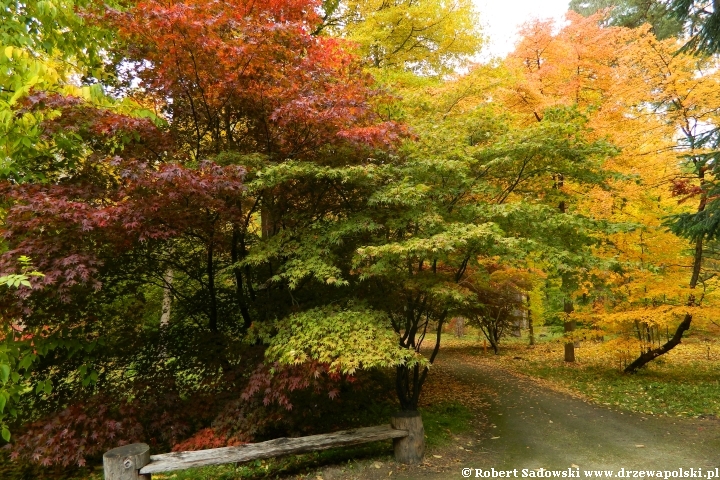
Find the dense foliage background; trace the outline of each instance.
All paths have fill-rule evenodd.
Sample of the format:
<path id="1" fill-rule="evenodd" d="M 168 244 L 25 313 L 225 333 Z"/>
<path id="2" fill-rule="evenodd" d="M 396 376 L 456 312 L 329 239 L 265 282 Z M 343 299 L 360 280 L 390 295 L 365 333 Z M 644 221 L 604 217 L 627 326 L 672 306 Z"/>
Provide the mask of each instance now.
<path id="1" fill-rule="evenodd" d="M 717 312 L 715 178 L 720 74 L 711 42 L 714 17 L 685 2 L 612 2 L 572 2 L 564 26 L 541 20 L 527 24 L 513 54 L 485 65 L 473 62 L 483 43 L 471 1 L 163 0 L 100 2 L 89 0 L 3 1 L 0 5 L 0 190 L 2 218 L 1 292 L 0 425 L 11 456 L 44 464 L 81 465 L 120 443 L 146 441 L 156 449 L 198 449 L 341 427 L 364 421 L 341 414 L 394 395 L 402 410 L 416 411 L 446 324 L 457 317 L 479 328 L 497 351 L 501 338 L 521 321 L 565 326 L 566 360 L 572 360 L 573 342 L 582 335 L 608 336 L 604 349 L 623 358 L 630 372 L 675 347 L 691 324 L 712 331 Z"/>

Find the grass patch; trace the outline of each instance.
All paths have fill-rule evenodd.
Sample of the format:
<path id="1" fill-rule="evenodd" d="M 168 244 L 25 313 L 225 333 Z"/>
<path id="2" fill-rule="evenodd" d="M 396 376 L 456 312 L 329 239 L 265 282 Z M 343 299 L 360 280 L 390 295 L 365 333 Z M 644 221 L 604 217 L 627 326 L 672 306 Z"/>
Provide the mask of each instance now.
<path id="1" fill-rule="evenodd" d="M 472 426 L 473 414 L 467 407 L 455 402 L 449 402 L 431 406 L 421 410 L 426 437 L 426 443 L 428 447 L 440 447 L 452 442 L 452 436 L 464 433 L 470 430 Z"/>
<path id="2" fill-rule="evenodd" d="M 717 371 L 708 371 L 707 365 L 661 366 L 644 369 L 633 375 L 625 374 L 615 369 L 593 365 L 582 365 L 578 367 L 531 361 L 517 366 L 521 372 L 560 383 L 583 394 L 598 403 L 636 412 L 658 415 L 701 416 L 720 416 L 720 388 Z"/>
<path id="3" fill-rule="evenodd" d="M 527 339 L 514 339 L 501 346 L 501 354 L 495 357 L 503 366 L 534 377 L 545 379 L 582 394 L 596 403 L 629 411 L 652 415 L 664 415 L 694 417 L 720 416 L 720 345 L 695 338 L 684 339 L 682 344 L 632 375 L 623 373 L 618 363 L 610 358 L 601 343 L 585 342 L 576 351 L 576 364 L 566 364 L 563 360 L 563 343 L 558 339 L 553 339 L 551 333 L 547 332 L 546 338 L 533 348 L 527 347 Z"/>

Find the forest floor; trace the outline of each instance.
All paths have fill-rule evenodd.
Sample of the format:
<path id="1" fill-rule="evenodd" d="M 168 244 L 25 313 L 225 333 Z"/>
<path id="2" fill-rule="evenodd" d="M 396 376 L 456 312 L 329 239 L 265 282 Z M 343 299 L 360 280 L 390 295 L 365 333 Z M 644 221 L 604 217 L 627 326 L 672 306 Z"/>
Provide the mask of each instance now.
<path id="1" fill-rule="evenodd" d="M 720 466 L 720 422 L 715 418 L 695 418 L 660 416 L 622 410 L 614 405 L 601 405 L 554 382 L 534 379 L 498 364 L 497 357 L 482 354 L 477 348 L 459 346 L 443 350 L 427 385 L 427 401 L 432 402 L 434 397 L 451 395 L 470 408 L 474 416 L 467 431 L 450 439 L 446 445 L 428 448 L 424 465 L 413 467 L 401 467 L 387 458 L 358 462 L 352 465 L 327 467 L 295 478 L 334 480 L 395 478 L 404 479 L 461 479 L 461 468 L 502 469 L 538 469 L 621 470 L 662 470 L 688 468 L 708 470 Z"/>

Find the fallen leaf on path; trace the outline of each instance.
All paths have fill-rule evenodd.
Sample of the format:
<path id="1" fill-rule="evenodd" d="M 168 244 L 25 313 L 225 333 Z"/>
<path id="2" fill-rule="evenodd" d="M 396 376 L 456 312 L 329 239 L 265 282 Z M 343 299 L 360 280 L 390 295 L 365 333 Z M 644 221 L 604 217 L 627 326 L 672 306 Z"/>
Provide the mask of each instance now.
<path id="1" fill-rule="evenodd" d="M 498 436 L 496 437 L 491 437 L 491 439 L 495 440 L 493 439 L 497 439 L 501 438 Z"/>
<path id="2" fill-rule="evenodd" d="M 554 422 L 551 420 L 548 422 L 552 424 Z"/>
<path id="3" fill-rule="evenodd" d="M 442 458 L 442 456 L 440 455 L 433 455 L 434 458 Z"/>
<path id="4" fill-rule="evenodd" d="M 378 462 L 375 462 L 373 466 L 378 469 L 380 469 L 382 466 L 382 464 Z"/>
<path id="5" fill-rule="evenodd" d="M 640 444 L 636 444 L 635 447 L 640 448 L 644 448 L 645 446 Z"/>

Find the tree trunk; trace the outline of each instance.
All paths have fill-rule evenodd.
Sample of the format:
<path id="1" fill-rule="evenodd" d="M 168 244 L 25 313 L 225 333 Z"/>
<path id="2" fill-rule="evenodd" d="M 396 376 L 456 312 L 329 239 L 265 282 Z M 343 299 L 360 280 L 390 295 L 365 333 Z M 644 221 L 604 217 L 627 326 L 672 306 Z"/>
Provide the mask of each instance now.
<path id="1" fill-rule="evenodd" d="M 412 400 L 416 397 L 415 393 L 420 389 L 419 380 L 419 365 L 410 368 L 405 365 L 396 366 L 396 390 L 400 404 L 402 410 L 412 411 L 417 409 L 417 403 Z"/>
<path id="2" fill-rule="evenodd" d="M 165 271 L 164 280 L 162 310 L 160 324 L 161 327 L 167 327 L 169 323 L 171 314 L 172 300 L 172 293 L 171 289 L 173 282 L 173 270 L 169 268 Z"/>
<path id="3" fill-rule="evenodd" d="M 218 319 L 217 300 L 215 284 L 214 245 L 211 238 L 207 251 L 207 262 L 206 267 L 208 279 L 209 309 L 208 313 L 209 319 L 209 329 L 216 334 L 218 333 Z"/>
<path id="4" fill-rule="evenodd" d="M 480 329 L 490 345 L 496 355 L 499 354 L 499 336 L 496 330 L 491 324 L 484 325 L 480 322 Z M 486 349 L 485 345 L 483 349 Z"/>
<path id="5" fill-rule="evenodd" d="M 241 233 L 238 225 L 233 225 L 233 233 L 231 249 L 231 260 L 234 265 L 233 270 L 236 282 L 236 294 L 241 314 L 243 318 L 243 328 L 246 330 L 250 328 L 252 321 L 245 295 L 244 288 L 243 275 L 241 269 L 236 265 L 240 260 L 245 257 L 246 253 L 244 239 L 241 239 Z M 250 278 L 246 278 L 247 282 L 251 282 Z M 248 285 L 249 291 L 252 287 Z"/>
<path id="6" fill-rule="evenodd" d="M 497 339 L 493 338 L 490 341 L 491 346 L 493 349 L 495 355 L 498 355 L 499 353 L 499 343 Z"/>
<path id="7" fill-rule="evenodd" d="M 266 205 L 262 205 L 260 214 L 261 220 L 261 235 L 263 239 L 267 239 L 273 236 L 275 228 L 270 210 Z"/>
<path id="8" fill-rule="evenodd" d="M 528 317 L 528 323 L 529 343 L 530 347 L 535 345 L 534 331 L 532 313 L 530 307 L 530 296 L 528 293 L 527 297 Z"/>
<path id="9" fill-rule="evenodd" d="M 564 356 L 564 362 L 575 362 L 575 345 L 573 341 L 565 343 Z M 569 320 L 564 321 L 564 333 L 570 333 L 574 331 L 577 323 L 573 320 Z M 568 315 L 573 312 L 574 309 L 572 301 L 565 300 L 564 305 L 564 312 Z"/>
<path id="10" fill-rule="evenodd" d="M 392 417 L 391 424 L 394 429 L 405 430 L 409 432 L 408 436 L 400 438 L 393 439 L 395 459 L 398 463 L 407 464 L 418 464 L 422 462 L 425 450 L 425 438 L 424 429 L 421 416 L 418 411 L 411 411 L 407 412 L 402 412 Z"/>
<path id="11" fill-rule="evenodd" d="M 565 344 L 564 349 L 564 362 L 575 362 L 575 350 L 574 343 L 570 342 Z M 565 328 L 565 333 L 574 331 L 575 327 L 575 322 L 573 321 L 571 322 L 565 322 L 564 326 Z"/>
<path id="12" fill-rule="evenodd" d="M 402 411 L 417 411 L 417 408 L 422 387 L 426 379 L 430 369 L 426 366 L 421 369 L 420 365 L 416 364 L 411 368 L 406 365 L 400 365 L 396 367 L 396 390 Z M 399 340 L 401 348 L 413 348 L 416 352 L 420 352 L 420 347 L 422 343 L 423 333 L 419 343 L 416 337 L 418 324 L 417 324 Z M 447 314 L 446 310 L 438 320 L 435 343 L 433 350 L 429 359 L 429 365 L 433 364 L 439 351 L 443 327 Z M 418 322 L 422 315 L 417 316 L 410 315 L 411 321 Z"/>
<path id="13" fill-rule="evenodd" d="M 456 337 L 461 338 L 464 336 L 464 317 L 458 317 L 456 318 L 455 331 Z"/>
<path id="14" fill-rule="evenodd" d="M 564 323 L 564 331 L 566 334 L 575 330 L 575 321 L 568 321 L 567 316 L 574 311 L 574 307 L 572 301 L 568 300 L 564 300 L 564 311 L 566 315 L 566 320 Z M 575 362 L 575 347 L 574 342 L 565 343 L 564 350 L 564 362 Z M 555 178 L 555 182 L 554 189 L 562 189 L 564 185 L 564 176 L 561 174 L 557 174 Z M 567 208 L 565 201 L 560 201 L 558 207 L 559 211 L 565 215 Z"/>
<path id="15" fill-rule="evenodd" d="M 624 373 L 635 373 L 638 369 L 642 367 L 659 356 L 666 353 L 676 346 L 681 343 L 683 333 L 691 327 L 692 315 L 686 314 L 684 319 L 678 327 L 673 337 L 663 345 L 655 349 L 650 350 L 642 354 L 634 361 L 625 368 Z"/>

